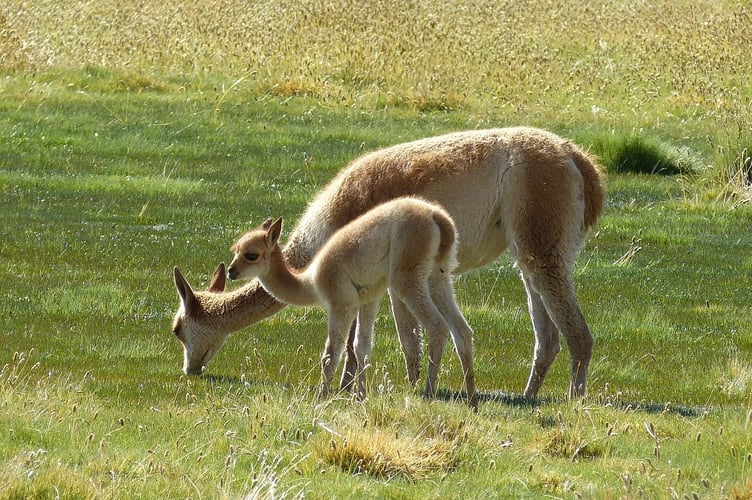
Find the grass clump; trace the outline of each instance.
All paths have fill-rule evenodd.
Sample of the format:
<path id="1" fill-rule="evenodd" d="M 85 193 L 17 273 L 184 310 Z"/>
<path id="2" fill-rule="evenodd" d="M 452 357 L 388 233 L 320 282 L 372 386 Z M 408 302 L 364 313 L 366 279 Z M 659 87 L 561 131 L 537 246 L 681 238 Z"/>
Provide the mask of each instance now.
<path id="1" fill-rule="evenodd" d="M 544 442 L 543 447 L 543 451 L 549 456 L 568 459 L 574 462 L 580 459 L 594 458 L 603 456 L 603 449 L 595 443 L 589 441 L 578 433 L 569 431 L 565 428 L 559 428 L 549 434 Z"/>
<path id="2" fill-rule="evenodd" d="M 602 160 L 606 169 L 610 173 L 654 174 L 668 176 L 673 175 L 698 173 L 703 169 L 701 159 L 689 148 L 680 148 L 666 143 L 655 137 L 642 133 L 615 133 L 608 136 L 602 136 L 594 139 L 593 150 Z"/>
<path id="3" fill-rule="evenodd" d="M 331 464 L 350 474 L 367 474 L 380 479 L 400 478 L 410 481 L 418 481 L 426 479 L 437 472 L 450 471 L 457 465 L 457 442 L 435 438 L 430 438 L 421 434 L 404 438 L 389 431 L 378 429 L 366 429 L 354 432 L 342 437 L 334 436 L 327 442 L 321 442 L 316 452 L 316 456 L 325 463 Z"/>
<path id="4" fill-rule="evenodd" d="M 747 478 L 747 479 L 732 487 L 729 493 L 729 499 L 734 500 L 749 500 L 752 496 L 752 478 Z"/>
<path id="5" fill-rule="evenodd" d="M 603 439 L 609 436 L 598 435 L 593 436 L 593 428 L 583 423 L 581 411 L 577 410 L 573 419 L 565 420 L 561 412 L 554 416 L 545 414 L 538 409 L 538 422 L 543 430 L 548 429 L 541 444 L 542 451 L 545 455 L 555 458 L 562 458 L 574 462 L 585 459 L 603 458 L 607 453 L 606 447 L 603 443 Z"/>

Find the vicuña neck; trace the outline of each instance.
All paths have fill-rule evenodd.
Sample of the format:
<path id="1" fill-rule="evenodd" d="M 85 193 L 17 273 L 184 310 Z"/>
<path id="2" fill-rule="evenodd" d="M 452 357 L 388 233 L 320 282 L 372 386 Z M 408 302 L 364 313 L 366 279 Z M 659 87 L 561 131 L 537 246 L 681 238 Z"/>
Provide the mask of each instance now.
<path id="1" fill-rule="evenodd" d="M 196 292 L 197 297 L 201 303 L 204 313 L 211 318 L 212 324 L 218 333 L 228 334 L 242 329 L 266 318 L 284 308 L 286 304 L 281 303 L 263 288 L 258 281 L 254 280 L 246 285 L 230 292 L 221 293 L 203 292 Z"/>
<path id="2" fill-rule="evenodd" d="M 287 265 L 280 250 L 276 249 L 272 253 L 270 270 L 262 276 L 259 276 L 259 280 L 265 289 L 270 293 L 278 300 L 291 305 L 305 306 L 316 305 L 319 301 L 313 284 L 310 279 L 309 272 L 309 267 L 299 272 L 292 271 Z"/>

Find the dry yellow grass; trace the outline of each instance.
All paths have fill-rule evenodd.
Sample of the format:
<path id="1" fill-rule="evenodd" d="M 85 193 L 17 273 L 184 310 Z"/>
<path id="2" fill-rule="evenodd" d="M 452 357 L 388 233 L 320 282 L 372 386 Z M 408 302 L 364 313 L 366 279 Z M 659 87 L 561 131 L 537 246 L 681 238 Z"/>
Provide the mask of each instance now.
<path id="1" fill-rule="evenodd" d="M 7 0 L 0 7 L 0 72 L 13 72 L 91 92 L 118 90 L 197 91 L 213 96 L 218 104 L 243 103 L 268 96 L 307 96 L 326 106 L 350 106 L 367 110 L 401 106 L 417 111 L 459 110 L 470 115 L 469 127 L 526 124 L 556 130 L 586 145 L 608 142 L 607 138 L 654 136 L 691 158 L 694 165 L 715 167 L 703 179 L 707 196 L 733 206 L 750 202 L 750 168 L 748 151 L 752 148 L 752 41 L 752 6 L 736 0 L 659 0 L 654 2 L 614 0 L 588 4 L 558 0 L 368 1 L 345 0 L 281 2 L 274 0 L 143 1 L 89 0 L 72 2 Z M 0 79 L 0 96 L 9 83 Z"/>
<path id="2" fill-rule="evenodd" d="M 335 465 L 347 473 L 366 474 L 385 479 L 398 477 L 413 481 L 425 479 L 433 473 L 450 470 L 456 466 L 457 443 L 437 438 L 428 438 L 421 436 L 402 437 L 377 429 L 368 429 L 356 432 L 345 438 L 334 437 L 326 444 L 319 445 L 315 455 L 325 463 Z"/>
<path id="3" fill-rule="evenodd" d="M 0 68 L 29 70 L 94 67 L 196 80 L 208 75 L 243 81 L 258 90 L 289 94 L 302 93 L 346 103 L 366 105 L 409 104 L 425 109 L 468 106 L 506 108 L 556 107 L 560 114 L 586 109 L 597 115 L 632 113 L 653 115 L 655 106 L 682 117 L 718 110 L 733 113 L 749 94 L 749 76 L 752 72 L 749 5 L 734 1 L 687 1 L 628 2 L 613 0 L 586 5 L 558 0 L 501 1 L 479 0 L 437 2 L 384 0 L 365 2 L 350 0 L 292 2 L 219 0 L 207 1 L 82 1 L 72 2 L 7 0 L 0 10 Z"/>

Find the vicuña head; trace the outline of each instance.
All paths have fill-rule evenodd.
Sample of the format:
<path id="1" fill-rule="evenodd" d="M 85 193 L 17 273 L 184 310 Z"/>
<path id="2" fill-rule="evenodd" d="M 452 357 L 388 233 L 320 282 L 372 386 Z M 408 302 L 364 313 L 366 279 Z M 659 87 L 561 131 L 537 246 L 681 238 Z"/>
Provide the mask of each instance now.
<path id="1" fill-rule="evenodd" d="M 230 249 L 234 253 L 234 257 L 228 269 L 227 276 L 233 280 L 243 279 L 248 280 L 255 278 L 268 272 L 271 262 L 273 252 L 281 252 L 278 242 L 282 226 L 282 218 L 275 219 L 269 218 L 262 225 L 243 234 Z"/>
<path id="2" fill-rule="evenodd" d="M 183 373 L 194 375 L 202 373 L 205 367 L 219 350 L 231 332 L 238 330 L 258 315 L 256 308 L 263 308 L 271 312 L 279 310 L 284 306 L 268 294 L 258 294 L 260 287 L 255 281 L 229 292 L 224 292 L 226 281 L 225 265 L 221 262 L 215 269 L 207 291 L 194 290 L 176 266 L 173 268 L 174 281 L 180 300 L 180 305 L 174 317 L 172 331 L 182 344 L 184 349 Z"/>
<path id="3" fill-rule="evenodd" d="M 199 313 L 200 305 L 195 293 L 176 265 L 173 270 L 175 285 L 181 300 L 181 306 L 177 312 L 173 321 L 172 331 L 184 346 L 184 362 L 183 371 L 187 374 L 200 374 L 208 360 L 212 358 L 222 345 L 224 339 L 213 335 L 205 335 L 197 334 L 185 335 L 186 327 L 189 322 L 195 331 L 201 332 L 201 323 L 207 319 L 208 315 Z M 205 295 L 223 293 L 226 284 L 224 263 L 220 263 L 214 271 L 208 290 L 204 292 L 197 292 Z"/>

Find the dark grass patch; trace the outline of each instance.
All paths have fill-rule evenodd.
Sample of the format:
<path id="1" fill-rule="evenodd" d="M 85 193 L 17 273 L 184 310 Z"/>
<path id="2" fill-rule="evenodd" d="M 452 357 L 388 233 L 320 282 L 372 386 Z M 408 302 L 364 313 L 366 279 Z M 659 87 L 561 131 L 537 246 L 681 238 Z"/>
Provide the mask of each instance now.
<path id="1" fill-rule="evenodd" d="M 608 172 L 623 173 L 631 173 L 669 175 L 686 174 L 696 170 L 695 161 L 689 151 L 675 148 L 651 137 L 632 135 L 618 140 L 615 146 L 607 168 Z"/>
<path id="2" fill-rule="evenodd" d="M 698 153 L 689 147 L 668 143 L 654 136 L 640 133 L 627 132 L 616 132 L 609 135 L 604 134 L 590 135 L 576 138 L 579 143 L 592 145 L 592 151 L 600 160 L 607 172 L 612 173 L 628 173 L 669 176 L 683 174 L 683 175 L 699 173 L 704 169 L 704 161 Z"/>

